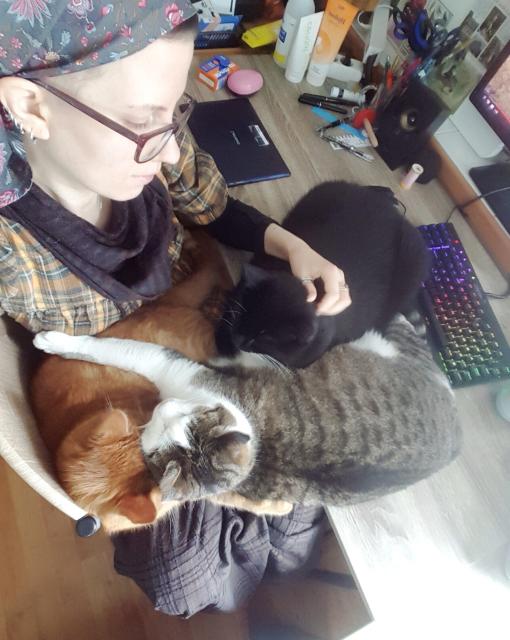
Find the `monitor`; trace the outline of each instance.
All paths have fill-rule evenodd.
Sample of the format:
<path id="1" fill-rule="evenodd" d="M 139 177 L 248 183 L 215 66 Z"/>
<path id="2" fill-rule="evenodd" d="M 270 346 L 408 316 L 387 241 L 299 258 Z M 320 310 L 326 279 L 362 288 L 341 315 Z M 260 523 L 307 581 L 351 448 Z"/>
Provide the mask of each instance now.
<path id="1" fill-rule="evenodd" d="M 491 65 L 471 94 L 469 99 L 509 150 L 510 148 L 510 41 Z M 468 173 L 482 194 L 489 194 L 485 199 L 508 234 L 510 234 L 510 162 L 501 162 L 471 169 Z"/>
<path id="2" fill-rule="evenodd" d="M 471 94 L 470 99 L 473 104 L 501 139 L 507 148 L 510 148 L 510 41 L 487 71 Z"/>

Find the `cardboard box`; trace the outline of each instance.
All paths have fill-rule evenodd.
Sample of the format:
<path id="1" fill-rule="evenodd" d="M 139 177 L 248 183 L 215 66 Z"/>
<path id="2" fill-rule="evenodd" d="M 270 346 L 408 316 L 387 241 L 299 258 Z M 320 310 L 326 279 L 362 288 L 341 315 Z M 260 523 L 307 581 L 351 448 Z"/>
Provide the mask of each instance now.
<path id="1" fill-rule="evenodd" d="M 211 58 L 199 65 L 198 73 L 197 77 L 199 81 L 205 84 L 212 90 L 216 91 L 224 87 L 229 75 L 240 69 L 238 65 L 231 61 L 228 57 L 222 55 L 218 55 Z"/>

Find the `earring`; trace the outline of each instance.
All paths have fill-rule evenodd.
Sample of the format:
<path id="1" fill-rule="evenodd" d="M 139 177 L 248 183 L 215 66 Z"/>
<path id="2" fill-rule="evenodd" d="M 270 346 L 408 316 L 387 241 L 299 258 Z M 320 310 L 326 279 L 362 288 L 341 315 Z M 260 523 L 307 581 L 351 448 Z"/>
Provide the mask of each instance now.
<path id="1" fill-rule="evenodd" d="M 31 129 L 29 133 L 31 142 L 34 144 L 38 143 L 37 142 L 37 138 L 34 135 L 32 129 Z"/>
<path id="2" fill-rule="evenodd" d="M 20 122 L 15 118 L 13 118 L 14 123 L 15 125 L 19 130 L 21 134 L 25 134 L 25 130 L 21 122 Z"/>

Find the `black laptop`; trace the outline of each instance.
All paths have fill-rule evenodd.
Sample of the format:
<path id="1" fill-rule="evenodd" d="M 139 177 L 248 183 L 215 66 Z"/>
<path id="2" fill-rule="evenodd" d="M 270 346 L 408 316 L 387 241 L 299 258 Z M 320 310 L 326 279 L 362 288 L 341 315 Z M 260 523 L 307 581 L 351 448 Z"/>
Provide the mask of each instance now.
<path id="1" fill-rule="evenodd" d="M 229 186 L 233 186 L 291 176 L 290 172 L 261 122 L 249 100 L 245 98 L 202 102 L 197 104 L 189 120 L 189 127 L 199 147 L 208 152 L 214 159 Z"/>

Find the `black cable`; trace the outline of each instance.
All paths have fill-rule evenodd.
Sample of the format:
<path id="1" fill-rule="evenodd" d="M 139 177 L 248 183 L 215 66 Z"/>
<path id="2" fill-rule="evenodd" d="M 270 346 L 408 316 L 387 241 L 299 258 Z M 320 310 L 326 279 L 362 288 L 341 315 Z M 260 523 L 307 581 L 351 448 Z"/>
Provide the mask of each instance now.
<path id="1" fill-rule="evenodd" d="M 460 205 L 458 204 L 453 207 L 446 218 L 445 222 L 448 223 L 457 209 L 464 216 L 466 216 L 464 209 L 468 206 L 479 200 L 494 194 L 510 190 L 510 186 L 507 186 L 484 193 L 477 196 Z M 483 292 L 487 297 L 495 299 L 507 299 L 510 295 L 510 273 L 507 276 L 507 287 L 505 291 L 500 294 L 484 291 Z"/>
<path id="2" fill-rule="evenodd" d="M 510 295 L 510 275 L 508 275 L 507 278 L 507 287 L 505 291 L 504 292 L 500 294 L 484 291 L 483 292 L 486 296 L 495 299 L 500 299 L 500 300 L 508 298 Z"/>
<path id="3" fill-rule="evenodd" d="M 458 208 L 462 215 L 465 215 L 463 209 L 478 200 L 490 195 L 510 189 L 510 186 L 508 186 L 485 193 L 475 197 L 468 201 L 460 205 L 455 205 L 450 212 L 445 222 L 449 222 L 455 211 Z M 507 276 L 507 288 L 503 293 L 499 294 L 491 292 L 483 291 L 484 295 L 490 298 L 497 299 L 507 299 L 510 295 L 510 273 Z M 395 200 L 402 209 L 402 214 L 404 218 L 406 217 L 407 209 L 404 203 L 395 196 L 394 197 Z"/>
<path id="4" fill-rule="evenodd" d="M 457 204 L 452 208 L 447 217 L 445 221 L 446 223 L 449 222 L 454 213 L 458 209 L 461 214 L 465 216 L 464 208 L 470 205 L 479 200 L 494 194 L 509 190 L 510 190 L 510 186 L 507 186 L 484 193 L 477 196 L 461 204 Z"/>

